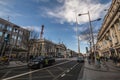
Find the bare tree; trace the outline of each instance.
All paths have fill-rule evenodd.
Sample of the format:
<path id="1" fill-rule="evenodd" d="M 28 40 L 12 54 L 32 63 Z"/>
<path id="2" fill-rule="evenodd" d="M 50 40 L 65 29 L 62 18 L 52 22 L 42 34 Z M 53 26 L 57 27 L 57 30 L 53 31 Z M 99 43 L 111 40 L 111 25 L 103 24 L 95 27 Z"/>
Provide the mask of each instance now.
<path id="1" fill-rule="evenodd" d="M 29 31 L 28 35 L 27 33 L 26 35 L 24 39 L 25 39 L 24 44 L 26 45 L 27 49 L 27 62 L 29 60 L 30 52 L 30 50 L 36 40 L 36 38 L 37 40 L 39 36 L 38 32 L 36 32 L 33 28 L 32 30 L 28 29 Z"/>

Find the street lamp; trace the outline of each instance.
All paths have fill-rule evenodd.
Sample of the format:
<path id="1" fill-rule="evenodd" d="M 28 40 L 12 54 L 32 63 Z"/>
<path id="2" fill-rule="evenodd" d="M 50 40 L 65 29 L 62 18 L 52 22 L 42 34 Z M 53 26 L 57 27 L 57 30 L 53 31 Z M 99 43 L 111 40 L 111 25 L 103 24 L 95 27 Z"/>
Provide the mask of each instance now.
<path id="1" fill-rule="evenodd" d="M 78 54 L 80 54 L 80 43 L 78 31 L 78 24 L 76 12 L 75 11 L 76 23 L 76 30 L 77 28 L 76 32 L 78 43 Z"/>
<path id="2" fill-rule="evenodd" d="M 80 14 L 77 15 L 79 16 L 86 15 L 87 14 L 89 19 L 89 25 L 91 38 L 92 39 L 93 49 L 95 61 L 96 64 L 96 60 L 95 49 L 94 41 L 93 30 L 91 22 L 96 21 L 98 21 L 102 19 L 100 18 L 99 18 L 96 20 L 91 21 L 90 15 L 89 11 L 86 13 Z"/>

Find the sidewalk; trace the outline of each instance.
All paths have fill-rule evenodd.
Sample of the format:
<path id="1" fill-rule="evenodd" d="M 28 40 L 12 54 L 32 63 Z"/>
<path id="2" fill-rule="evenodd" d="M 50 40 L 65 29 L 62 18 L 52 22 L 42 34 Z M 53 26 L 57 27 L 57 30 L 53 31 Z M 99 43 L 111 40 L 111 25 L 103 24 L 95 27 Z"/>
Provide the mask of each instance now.
<path id="1" fill-rule="evenodd" d="M 100 68 L 95 67 L 97 66 L 93 64 L 90 65 L 90 63 L 89 65 L 86 59 L 84 67 L 83 76 L 81 79 L 78 77 L 78 80 L 120 80 L 120 71 L 112 69 L 113 68 L 109 68 L 109 66 L 107 66 L 103 65 L 102 63 Z M 108 64 L 109 64 L 109 63 L 108 62 Z"/>
<path id="2" fill-rule="evenodd" d="M 115 65 L 112 60 L 108 60 L 110 61 L 106 62 L 106 65 L 110 68 L 114 70 L 120 71 L 120 66 Z"/>
<path id="3" fill-rule="evenodd" d="M 27 65 L 26 61 L 25 63 L 24 63 L 20 61 L 10 61 L 9 65 L 0 65 L 0 69 L 4 69 L 11 68 L 19 67 Z"/>

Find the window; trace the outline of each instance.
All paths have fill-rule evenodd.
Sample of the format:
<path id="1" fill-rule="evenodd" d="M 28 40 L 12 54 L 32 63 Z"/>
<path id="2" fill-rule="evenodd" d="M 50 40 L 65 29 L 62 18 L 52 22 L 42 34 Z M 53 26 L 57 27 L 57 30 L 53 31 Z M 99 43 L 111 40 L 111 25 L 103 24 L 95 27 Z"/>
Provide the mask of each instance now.
<path id="1" fill-rule="evenodd" d="M 108 35 L 109 40 L 111 41 L 112 40 L 110 35 L 109 37 Z"/>
<path id="2" fill-rule="evenodd" d="M 3 29 L 4 29 L 4 25 L 2 24 L 0 24 L 0 28 Z"/>
<path id="3" fill-rule="evenodd" d="M 118 30 L 120 30 L 120 21 L 116 24 L 118 24 Z"/>
<path id="4" fill-rule="evenodd" d="M 4 37 L 7 37 L 7 33 L 5 33 Z"/>
<path id="5" fill-rule="evenodd" d="M 18 31 L 15 27 L 13 31 L 14 32 L 18 32 Z"/>
<path id="6" fill-rule="evenodd" d="M 18 37 L 18 40 L 21 41 L 21 39 L 22 38 Z"/>
<path id="7" fill-rule="evenodd" d="M 7 30 L 10 31 L 12 31 L 12 27 L 8 26 L 7 25 Z"/>
<path id="8" fill-rule="evenodd" d="M 12 37 L 15 41 L 16 37 L 14 34 Z"/>

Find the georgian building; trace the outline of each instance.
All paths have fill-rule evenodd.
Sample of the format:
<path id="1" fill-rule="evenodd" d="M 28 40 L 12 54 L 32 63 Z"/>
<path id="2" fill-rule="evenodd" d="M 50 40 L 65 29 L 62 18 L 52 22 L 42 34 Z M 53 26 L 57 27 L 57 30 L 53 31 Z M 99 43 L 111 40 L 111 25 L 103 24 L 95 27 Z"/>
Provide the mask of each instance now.
<path id="1" fill-rule="evenodd" d="M 109 9 L 108 10 L 108 11 L 105 17 L 104 16 L 104 20 L 101 28 L 98 34 L 97 43 L 96 45 L 98 46 L 96 48 L 97 50 L 101 56 L 119 56 L 120 54 L 120 0 L 112 0 L 112 3 Z"/>
<path id="2" fill-rule="evenodd" d="M 78 54 L 78 53 L 70 49 L 67 49 L 66 53 L 66 57 L 75 57 L 82 56 L 82 53 Z"/>
<path id="3" fill-rule="evenodd" d="M 35 41 L 34 39 L 33 45 L 31 47 L 30 51 L 30 55 L 39 56 L 41 55 L 46 56 L 51 56 L 55 57 L 61 55 L 63 55 L 64 57 L 66 50 L 66 48 L 64 44 L 59 44 L 53 43 L 53 42 L 46 39 L 36 39 Z"/>
<path id="4" fill-rule="evenodd" d="M 66 57 L 66 52 L 67 48 L 66 47 L 63 43 L 59 43 L 58 45 L 57 43 L 56 50 L 56 56 Z"/>
<path id="5" fill-rule="evenodd" d="M 0 54 L 1 56 L 8 55 L 14 55 L 12 54 L 17 55 L 22 54 L 23 55 L 27 55 L 24 53 L 26 53 L 28 48 L 27 47 L 27 43 L 26 45 L 28 38 L 29 40 L 29 33 L 31 33 L 27 30 L 23 28 L 22 28 L 19 26 L 8 21 L 1 18 L 0 19 Z"/>

